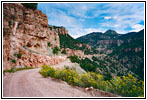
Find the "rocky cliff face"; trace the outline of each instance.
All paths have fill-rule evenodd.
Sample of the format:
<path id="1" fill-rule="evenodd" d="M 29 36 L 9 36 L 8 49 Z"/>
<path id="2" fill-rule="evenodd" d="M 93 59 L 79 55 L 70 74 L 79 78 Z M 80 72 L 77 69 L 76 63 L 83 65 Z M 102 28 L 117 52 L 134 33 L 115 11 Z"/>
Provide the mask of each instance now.
<path id="1" fill-rule="evenodd" d="M 62 27 L 56 26 L 48 25 L 48 28 L 51 30 L 53 30 L 57 32 L 58 34 L 63 35 L 67 35 L 68 33 L 68 31 L 65 27 L 61 26 Z"/>
<path id="2" fill-rule="evenodd" d="M 100 45 L 108 45 L 117 44 L 115 45 L 119 46 L 125 41 L 121 40 L 101 40 L 97 41 L 97 44 Z"/>
<path id="3" fill-rule="evenodd" d="M 69 56 L 76 56 L 83 57 L 84 56 L 84 52 L 80 50 L 75 50 L 68 48 L 64 49 L 66 50 L 66 55 Z"/>
<path id="4" fill-rule="evenodd" d="M 68 34 L 68 30 L 65 29 L 67 28 L 61 27 L 60 28 L 56 28 L 55 31 L 59 34 L 63 35 L 67 35 Z"/>
<path id="5" fill-rule="evenodd" d="M 26 8 L 21 4 L 14 4 L 16 3 L 11 4 L 5 3 L 3 6 L 3 60 L 4 62 L 3 63 L 4 69 L 8 69 L 12 67 L 20 65 L 25 66 L 33 66 L 40 65 L 37 63 L 44 64 L 48 64 L 51 62 L 53 64 L 60 61 L 62 59 L 58 58 L 54 59 L 47 57 L 49 59 L 46 59 L 46 56 L 49 55 L 49 51 L 48 53 L 49 48 L 48 44 L 50 44 L 50 48 L 52 48 L 56 47 L 60 48 L 59 36 L 58 35 L 57 31 L 53 30 L 50 30 L 48 27 L 48 23 L 47 16 L 43 13 L 41 11 L 29 9 L 30 8 Z M 22 55 L 20 59 L 16 56 L 17 54 Z M 38 60 L 45 59 L 48 61 L 43 60 L 41 61 L 37 61 L 38 58 Z M 54 61 L 57 60 L 59 61 Z"/>

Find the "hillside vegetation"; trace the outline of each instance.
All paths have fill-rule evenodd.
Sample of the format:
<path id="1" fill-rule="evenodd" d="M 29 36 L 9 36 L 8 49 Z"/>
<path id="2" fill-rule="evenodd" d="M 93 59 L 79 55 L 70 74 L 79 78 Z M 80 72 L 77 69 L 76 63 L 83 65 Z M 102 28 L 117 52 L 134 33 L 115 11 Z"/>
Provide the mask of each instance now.
<path id="1" fill-rule="evenodd" d="M 76 50 L 81 50 L 86 54 L 92 54 L 96 53 L 96 50 L 92 48 L 90 51 L 85 45 L 84 45 L 81 47 L 78 46 L 78 44 L 85 44 L 82 42 L 71 37 L 69 34 L 65 35 L 59 34 L 60 42 L 60 47 L 63 48 L 68 48 Z"/>
<path id="2" fill-rule="evenodd" d="M 98 50 L 98 53 L 103 54 L 107 54 L 107 57 L 99 58 L 98 59 L 103 61 L 98 61 L 98 63 L 101 62 L 100 66 L 103 66 L 102 70 L 104 70 L 104 68 L 106 68 L 110 69 L 111 73 L 117 73 L 117 76 L 125 75 L 127 72 L 127 74 L 129 73 L 133 75 L 137 78 L 143 80 L 144 80 L 144 30 L 142 30 L 138 32 L 132 32 L 122 35 L 121 35 L 116 32 L 112 30 L 109 30 L 104 33 L 96 32 L 91 33 L 87 35 L 77 38 L 77 40 L 79 40 L 85 43 L 87 43 L 93 47 L 97 50 Z M 112 52 L 107 52 L 110 51 Z"/>
<path id="3" fill-rule="evenodd" d="M 117 60 L 127 68 L 133 72 L 140 77 L 138 77 L 138 78 L 143 80 L 144 78 L 144 30 L 142 30 L 136 33 L 129 33 L 125 35 L 123 35 L 120 37 L 119 38 L 125 41 L 124 42 L 124 43 L 118 47 L 116 47 L 114 48 L 112 53 L 110 54 L 109 55 Z"/>
<path id="4" fill-rule="evenodd" d="M 89 87 L 91 86 L 97 89 L 98 89 L 113 93 L 123 96 L 132 97 L 144 96 L 144 82 L 142 81 L 137 81 L 133 76 L 129 74 L 126 76 L 112 78 L 111 80 L 107 81 L 105 81 L 103 75 L 94 73 L 95 72 L 90 72 L 83 74 L 78 74 L 75 70 L 71 69 L 64 69 L 60 70 L 58 69 L 56 70 L 52 67 L 51 67 L 44 65 L 40 71 L 40 75 L 41 74 L 45 77 L 51 76 L 49 77 L 60 79 L 67 82 L 69 84 L 75 86 L 85 87 Z"/>

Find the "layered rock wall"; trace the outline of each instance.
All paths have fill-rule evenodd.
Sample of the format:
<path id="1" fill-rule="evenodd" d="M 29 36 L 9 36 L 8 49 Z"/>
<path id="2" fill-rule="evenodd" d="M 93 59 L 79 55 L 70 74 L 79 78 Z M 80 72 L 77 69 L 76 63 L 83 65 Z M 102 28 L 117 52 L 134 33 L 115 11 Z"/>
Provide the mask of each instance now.
<path id="1" fill-rule="evenodd" d="M 123 43 L 125 42 L 121 40 L 98 40 L 97 43 L 99 45 L 106 45 L 117 44 L 119 46 Z"/>
<path id="2" fill-rule="evenodd" d="M 84 52 L 80 50 L 75 50 L 67 48 L 65 49 L 66 51 L 66 55 L 69 56 L 78 56 L 83 57 L 84 56 Z"/>
<path id="3" fill-rule="evenodd" d="M 67 30 L 63 27 L 59 27 L 61 28 L 56 28 L 55 31 L 59 34 L 63 35 L 67 35 L 68 34 L 68 30 Z"/>
<path id="4" fill-rule="evenodd" d="M 41 11 L 29 9 L 30 8 L 25 8 L 22 4 L 16 3 L 4 3 L 3 6 L 3 67 L 4 69 L 8 69 L 12 67 L 20 65 L 29 66 L 34 66 L 44 64 L 55 64 L 55 63 L 60 61 L 62 59 L 55 57 L 57 58 L 56 60 L 58 61 L 52 60 L 52 59 L 48 57 L 47 58 L 44 56 L 48 56 L 48 51 L 49 45 L 47 44 L 50 44 L 50 48 L 52 48 L 56 47 L 60 48 L 59 37 L 57 32 L 49 29 L 48 27 L 48 23 L 47 16 L 43 13 Z M 22 57 L 20 58 L 16 57 L 16 54 L 22 54 Z M 45 59 L 48 61 L 39 62 L 40 59 Z M 15 59 L 16 61 L 16 62 L 14 61 Z"/>

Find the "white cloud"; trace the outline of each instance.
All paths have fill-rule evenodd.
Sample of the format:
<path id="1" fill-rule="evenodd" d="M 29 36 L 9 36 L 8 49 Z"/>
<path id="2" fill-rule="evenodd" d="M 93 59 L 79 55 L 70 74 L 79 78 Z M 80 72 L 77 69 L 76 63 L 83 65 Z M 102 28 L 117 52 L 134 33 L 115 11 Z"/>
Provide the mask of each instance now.
<path id="1" fill-rule="evenodd" d="M 133 30 L 128 31 L 130 32 L 139 32 L 141 30 L 139 29 L 135 29 Z"/>
<path id="2" fill-rule="evenodd" d="M 48 22 L 50 25 L 63 26 L 67 28 L 68 29 L 78 27 L 82 27 L 81 23 L 77 23 L 79 22 L 78 19 L 75 18 L 67 15 L 67 14 L 61 11 L 52 11 L 54 12 L 47 13 L 48 18 Z"/>
<path id="3" fill-rule="evenodd" d="M 106 20 L 113 18 L 109 16 L 105 16 L 107 17 L 104 17 L 104 19 L 108 19 Z"/>
<path id="4" fill-rule="evenodd" d="M 117 20 L 118 17 L 116 16 L 110 17 L 112 16 L 106 16 L 103 18 L 108 20 L 109 19 L 113 19 Z"/>
<path id="5" fill-rule="evenodd" d="M 140 24 L 134 24 L 136 25 L 132 26 L 132 30 L 129 31 L 131 32 L 137 32 L 144 28 L 144 26 Z"/>
<path id="6" fill-rule="evenodd" d="M 67 4 L 69 5 L 64 7 L 67 7 L 68 11 L 68 14 L 71 15 L 81 18 L 93 18 L 93 16 L 91 16 L 87 15 L 88 10 L 89 11 L 93 13 L 93 9 L 95 9 L 97 5 L 98 4 L 92 4 L 92 6 L 89 2 L 89 4 L 81 3 L 78 3 L 74 4 Z M 63 6 L 63 5 L 62 4 L 62 6 Z"/>
<path id="7" fill-rule="evenodd" d="M 120 24 L 114 24 L 113 28 L 114 27 L 116 28 L 121 26 L 120 25 Z"/>
<path id="8" fill-rule="evenodd" d="M 118 19 L 118 16 L 113 16 L 113 19 Z"/>
<path id="9" fill-rule="evenodd" d="M 144 26 L 140 24 L 137 24 L 131 27 L 134 29 L 140 29 L 144 27 Z"/>

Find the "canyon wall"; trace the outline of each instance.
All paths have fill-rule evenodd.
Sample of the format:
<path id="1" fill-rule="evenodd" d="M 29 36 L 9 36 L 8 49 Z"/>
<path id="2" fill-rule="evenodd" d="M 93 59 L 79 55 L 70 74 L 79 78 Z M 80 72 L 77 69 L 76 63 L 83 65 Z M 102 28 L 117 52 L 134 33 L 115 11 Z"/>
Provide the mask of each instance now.
<path id="1" fill-rule="evenodd" d="M 61 48 L 60 47 L 60 43 L 58 33 L 57 34 L 56 30 L 52 30 L 48 28 L 48 22 L 47 17 L 45 14 L 38 10 L 33 10 L 25 7 L 21 4 L 17 3 L 4 3 L 3 6 L 3 66 L 4 70 L 6 69 L 10 69 L 11 67 L 22 66 L 34 66 L 38 67 L 44 64 L 54 64 L 59 63 L 59 62 L 64 60 L 64 59 L 56 57 L 50 56 L 50 50 L 55 47 Z M 62 29 L 58 31 L 61 31 L 62 33 Z"/>
<path id="2" fill-rule="evenodd" d="M 84 57 L 84 52 L 80 50 L 75 50 L 68 48 L 66 48 L 65 51 L 66 51 L 66 55 L 69 56 L 75 56 Z"/>
<path id="3" fill-rule="evenodd" d="M 106 45 L 117 44 L 117 46 L 119 46 L 123 43 L 125 42 L 121 40 L 98 40 L 97 43 L 99 45 Z"/>
<path id="4" fill-rule="evenodd" d="M 67 35 L 68 34 L 68 30 L 65 29 L 67 28 L 61 27 L 60 28 L 56 28 L 55 30 L 58 34 Z"/>

